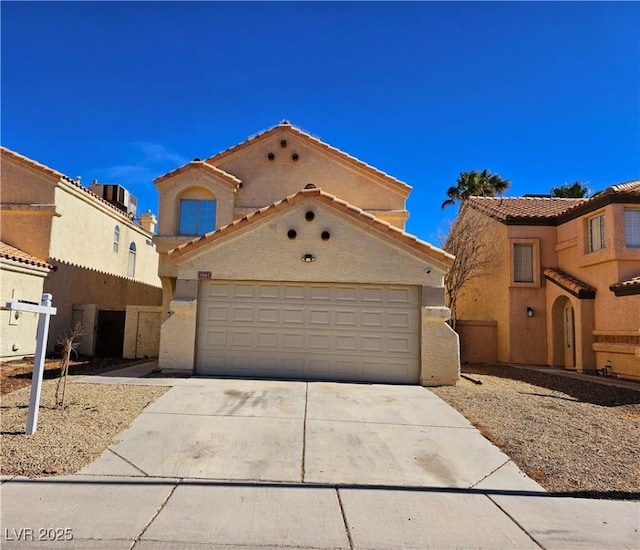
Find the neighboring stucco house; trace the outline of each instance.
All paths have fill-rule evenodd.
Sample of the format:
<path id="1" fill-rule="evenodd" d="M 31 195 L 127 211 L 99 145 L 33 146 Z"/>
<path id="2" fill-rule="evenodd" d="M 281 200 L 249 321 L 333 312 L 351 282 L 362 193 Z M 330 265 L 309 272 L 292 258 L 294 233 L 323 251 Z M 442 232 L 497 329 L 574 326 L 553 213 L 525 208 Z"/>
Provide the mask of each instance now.
<path id="1" fill-rule="evenodd" d="M 40 303 L 43 292 L 44 279 L 49 273 L 52 266 L 43 260 L 35 257 L 5 243 L 0 241 L 0 303 L 4 306 L 6 302 L 19 300 L 36 303 Z M 0 340 L 2 348 L 0 352 L 0 358 L 15 357 L 20 357 L 34 354 L 36 346 L 36 332 L 38 320 L 38 314 L 3 309 L 0 319 Z"/>
<path id="2" fill-rule="evenodd" d="M 466 201 L 459 216 L 475 216 L 489 224 L 483 233 L 498 244 L 499 261 L 481 277 L 471 282 L 458 300 L 457 328 L 460 333 L 463 360 L 556 366 L 577 371 L 594 371 L 609 365 L 614 373 L 622 377 L 640 380 L 640 180 L 609 187 L 587 199 L 568 199 L 541 197 L 497 198 L 473 197 Z"/>
<path id="3" fill-rule="evenodd" d="M 144 306 L 156 319 L 155 353 L 148 347 L 143 355 L 157 355 L 162 294 L 160 281 L 157 274 L 158 258 L 152 241 L 155 218 L 151 213 L 140 215 L 140 223 L 136 223 L 130 206 L 122 202 L 122 196 L 128 196 L 120 186 L 94 186 L 99 191 L 121 191 L 121 198 L 109 195 L 109 201 L 61 173 L 2 146 L 1 151 L 0 182 L 2 190 L 1 217 L 2 242 L 42 261 L 49 271 L 40 290 L 51 294 L 58 314 L 51 317 L 48 346 L 50 351 L 55 347 L 57 340 L 78 322 L 82 322 L 84 333 L 79 352 L 88 355 L 107 355 L 122 356 L 123 351 L 126 310 L 128 306 Z M 18 293 L 25 299 L 27 292 L 21 281 L 9 279 L 3 269 L 2 278 L 3 295 Z M 137 331 L 139 310 L 126 321 L 130 330 Z M 12 343 L 3 341 L 2 357 L 11 351 Z M 40 297 L 29 290 L 29 300 L 40 302 Z M 146 346 L 148 338 L 142 337 L 142 341 Z"/>
<path id="4" fill-rule="evenodd" d="M 164 294 L 164 319 L 161 332 L 160 367 L 209 375 L 393 382 L 397 383 L 452 384 L 459 378 L 458 336 L 445 324 L 450 312 L 444 305 L 443 276 L 453 260 L 450 255 L 404 232 L 408 213 L 404 206 L 411 187 L 285 122 L 203 161 L 197 159 L 155 180 L 160 200 L 158 233 L 154 239 L 160 256 L 160 273 Z"/>

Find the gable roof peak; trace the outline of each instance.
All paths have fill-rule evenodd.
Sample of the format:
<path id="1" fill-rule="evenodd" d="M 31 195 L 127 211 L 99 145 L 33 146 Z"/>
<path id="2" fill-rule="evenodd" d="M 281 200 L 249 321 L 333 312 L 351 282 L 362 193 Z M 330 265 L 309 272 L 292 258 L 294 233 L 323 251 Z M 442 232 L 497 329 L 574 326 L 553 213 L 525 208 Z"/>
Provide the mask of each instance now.
<path id="1" fill-rule="evenodd" d="M 229 156 L 250 146 L 258 141 L 266 139 L 281 131 L 287 131 L 301 138 L 314 147 L 331 155 L 340 160 L 367 172 L 383 180 L 386 184 L 402 193 L 406 196 L 411 190 L 411 186 L 389 174 L 323 141 L 318 137 L 307 131 L 295 126 L 290 121 L 284 120 L 275 126 L 251 136 L 244 141 L 228 148 L 206 159 L 205 162 L 215 166 Z"/>
<path id="2" fill-rule="evenodd" d="M 383 234 L 387 234 L 407 248 L 420 254 L 425 255 L 445 266 L 450 268 L 454 257 L 445 251 L 417 238 L 410 234 L 341 199 L 318 188 L 303 189 L 276 202 L 258 210 L 204 235 L 182 244 L 168 252 L 169 257 L 174 259 L 193 251 L 209 243 L 225 238 L 231 233 L 239 230 L 260 220 L 278 213 L 302 200 L 312 198 L 337 210 L 349 217 L 365 222 L 370 228 Z"/>

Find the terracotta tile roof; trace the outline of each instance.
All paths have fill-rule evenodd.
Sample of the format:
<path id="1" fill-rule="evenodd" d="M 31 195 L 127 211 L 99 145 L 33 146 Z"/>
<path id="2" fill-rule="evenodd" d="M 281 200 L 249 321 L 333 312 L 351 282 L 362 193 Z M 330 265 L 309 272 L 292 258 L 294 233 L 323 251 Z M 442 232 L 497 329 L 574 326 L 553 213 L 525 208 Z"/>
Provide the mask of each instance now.
<path id="1" fill-rule="evenodd" d="M 124 218 L 129 219 L 126 214 L 121 210 L 92 191 L 86 187 L 83 186 L 80 182 L 73 179 L 56 170 L 9 149 L 3 146 L 0 146 L 0 150 L 2 154 L 10 157 L 22 163 L 54 176 L 60 180 L 72 186 L 89 195 L 93 199 L 110 208 Z"/>
<path id="2" fill-rule="evenodd" d="M 30 158 L 11 150 L 3 146 L 0 146 L 0 150 L 2 154 L 13 158 L 25 164 L 27 164 L 39 170 L 71 183 L 77 183 L 69 177 L 58 171 L 34 160 L 30 159 Z"/>
<path id="3" fill-rule="evenodd" d="M 306 141 L 318 147 L 327 151 L 341 159 L 355 165 L 364 170 L 385 180 L 397 189 L 401 190 L 406 196 L 410 192 L 411 186 L 345 152 L 322 141 L 318 138 L 285 120 L 274 126 L 249 138 L 243 142 L 229 148 L 206 159 L 206 162 L 214 164 L 220 161 L 233 153 L 245 148 L 258 141 L 263 140 L 281 131 L 288 131 L 302 138 Z"/>
<path id="4" fill-rule="evenodd" d="M 634 180 L 622 183 L 613 185 L 607 188 L 601 192 L 594 195 L 594 198 L 600 195 L 605 194 L 613 194 L 618 195 L 622 194 L 626 195 L 639 196 L 640 198 L 640 180 Z"/>
<path id="5" fill-rule="evenodd" d="M 541 220 L 554 218 L 559 215 L 578 205 L 585 203 L 588 199 L 544 197 L 485 197 L 473 196 L 466 201 L 469 206 L 487 214 L 493 218 L 502 221 L 507 221 L 517 219 L 534 219 Z"/>
<path id="6" fill-rule="evenodd" d="M 0 257 L 22 263 L 39 267 L 51 269 L 52 265 L 29 254 L 20 250 L 1 241 L 0 242 Z"/>
<path id="7" fill-rule="evenodd" d="M 449 268 L 453 262 L 453 256 L 446 252 L 428 243 L 421 240 L 353 205 L 319 189 L 305 189 L 273 204 L 258 210 L 225 226 L 183 244 L 167 253 L 174 259 L 208 244 L 225 238 L 230 234 L 264 218 L 272 216 L 304 199 L 311 198 L 327 204 L 343 213 L 368 224 L 374 230 L 388 235 L 413 250 L 430 257 Z"/>
<path id="8" fill-rule="evenodd" d="M 235 189 L 239 187 L 242 181 L 235 176 L 205 161 L 198 160 L 194 160 L 153 180 L 157 184 L 180 173 L 186 172 L 191 169 L 202 167 Z"/>
<path id="9" fill-rule="evenodd" d="M 620 296 L 634 294 L 640 294 L 640 276 L 638 276 L 633 278 L 610 285 L 610 290 L 614 292 L 616 296 Z"/>
<path id="10" fill-rule="evenodd" d="M 580 299 L 595 299 L 596 289 L 561 270 L 552 268 L 545 268 L 543 271 L 544 277 L 548 280 L 556 284 L 573 295 Z"/>
<path id="11" fill-rule="evenodd" d="M 567 220 L 603 206 L 611 202 L 640 202 L 640 180 L 634 180 L 628 182 L 612 185 L 588 198 L 566 198 L 531 196 L 517 197 L 486 197 L 472 196 L 464 203 L 475 210 L 482 212 L 499 221 L 506 223 L 524 224 L 547 223 Z"/>

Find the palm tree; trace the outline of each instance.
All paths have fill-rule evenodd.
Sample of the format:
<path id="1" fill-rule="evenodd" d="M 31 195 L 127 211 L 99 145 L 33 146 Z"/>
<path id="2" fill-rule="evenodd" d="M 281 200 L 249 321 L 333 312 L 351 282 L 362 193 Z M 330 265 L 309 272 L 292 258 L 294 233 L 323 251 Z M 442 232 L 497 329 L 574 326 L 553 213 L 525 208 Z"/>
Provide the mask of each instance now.
<path id="1" fill-rule="evenodd" d="M 443 202 L 441 208 L 455 204 L 456 201 L 463 201 L 467 199 L 471 196 L 483 196 L 492 197 L 503 193 L 508 189 L 510 182 L 502 178 L 498 174 L 493 174 L 487 169 L 480 172 L 474 170 L 460 173 L 460 175 L 456 181 L 457 186 L 448 188 L 447 193 L 448 199 Z"/>
<path id="2" fill-rule="evenodd" d="M 565 184 L 561 186 L 552 188 L 552 196 L 560 198 L 583 198 L 587 196 L 590 191 L 583 181 L 576 181 L 574 182 Z"/>

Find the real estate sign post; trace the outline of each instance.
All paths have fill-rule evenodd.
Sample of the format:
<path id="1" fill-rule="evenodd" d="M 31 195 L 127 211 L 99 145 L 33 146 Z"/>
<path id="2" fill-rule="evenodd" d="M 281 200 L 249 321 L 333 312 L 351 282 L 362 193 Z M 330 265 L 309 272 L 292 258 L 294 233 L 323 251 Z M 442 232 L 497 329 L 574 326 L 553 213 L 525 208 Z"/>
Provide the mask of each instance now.
<path id="1" fill-rule="evenodd" d="M 52 302 L 52 295 L 46 293 L 42 295 L 41 304 L 18 301 L 11 301 L 6 303 L 6 307 L 12 311 L 17 311 L 35 313 L 39 313 L 39 319 L 37 329 L 37 334 L 36 349 L 28 415 L 26 430 L 26 435 L 31 435 L 36 431 L 38 417 L 40 396 L 44 370 L 44 363 L 47 346 L 48 331 L 50 316 L 56 314 L 57 308 L 51 306 Z"/>

